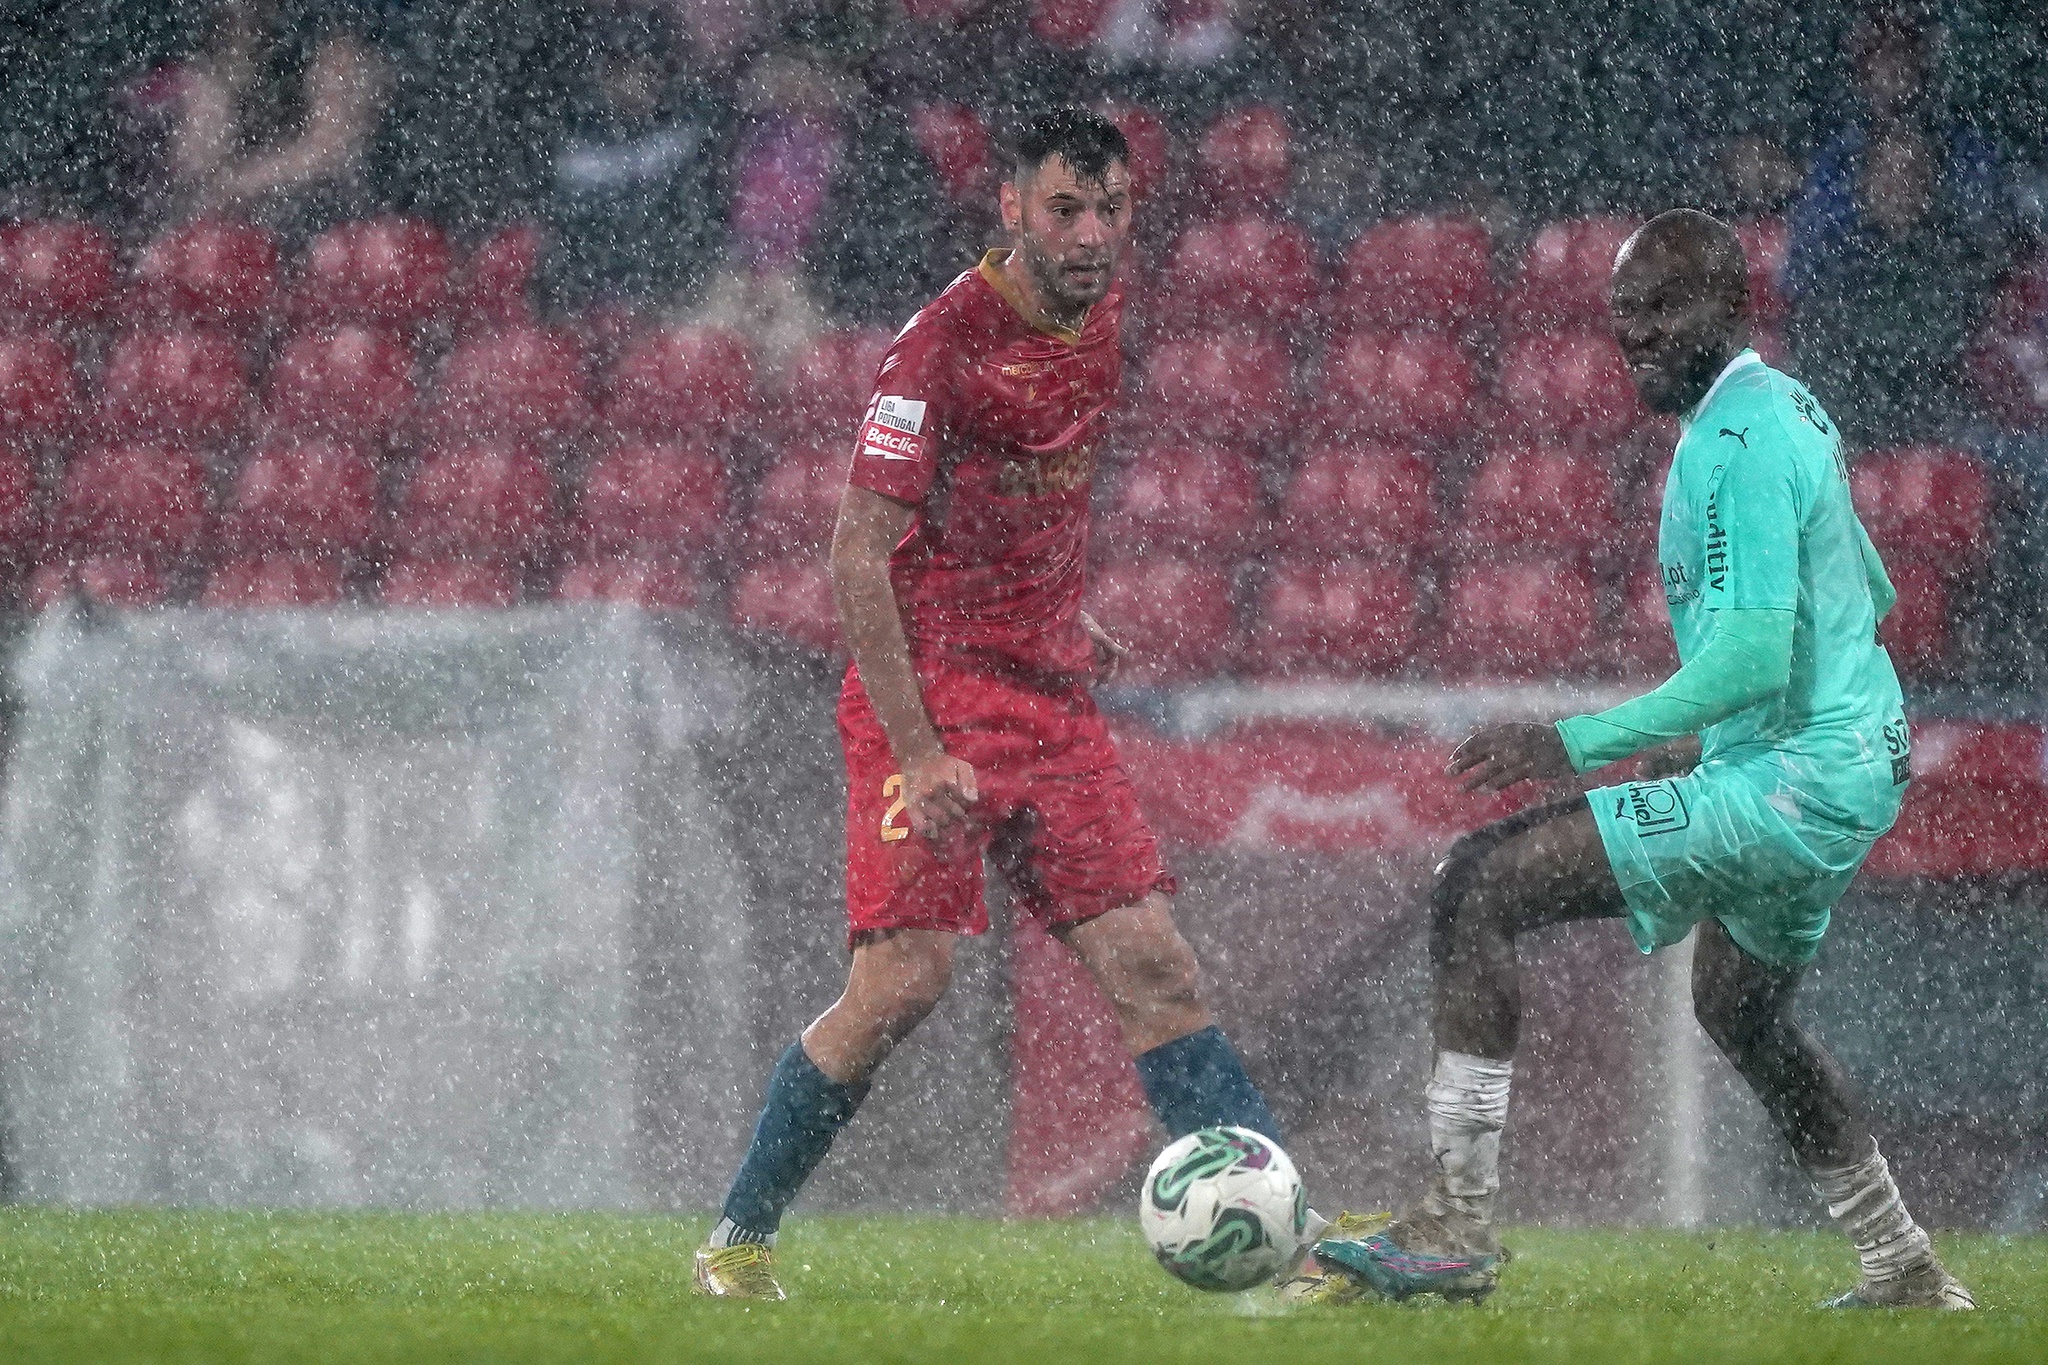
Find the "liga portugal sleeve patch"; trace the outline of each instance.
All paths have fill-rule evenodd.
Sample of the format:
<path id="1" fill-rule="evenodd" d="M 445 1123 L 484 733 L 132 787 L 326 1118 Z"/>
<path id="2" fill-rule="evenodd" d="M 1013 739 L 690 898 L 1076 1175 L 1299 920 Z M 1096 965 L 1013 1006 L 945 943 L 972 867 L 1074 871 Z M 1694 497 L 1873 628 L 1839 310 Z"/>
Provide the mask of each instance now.
<path id="1" fill-rule="evenodd" d="M 880 395 L 875 398 L 861 432 L 860 451 L 862 455 L 886 460 L 921 461 L 926 458 L 928 441 L 923 433 L 927 408 L 927 401 L 889 395 Z"/>

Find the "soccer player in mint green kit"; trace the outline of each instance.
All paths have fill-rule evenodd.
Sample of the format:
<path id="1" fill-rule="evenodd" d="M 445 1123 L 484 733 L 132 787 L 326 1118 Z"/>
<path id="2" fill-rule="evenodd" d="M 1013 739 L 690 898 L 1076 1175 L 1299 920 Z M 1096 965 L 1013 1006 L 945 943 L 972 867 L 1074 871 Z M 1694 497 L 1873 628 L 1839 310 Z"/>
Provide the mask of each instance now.
<path id="1" fill-rule="evenodd" d="M 1651 220 L 1618 253 L 1611 294 L 1616 339 L 1647 405 L 1680 416 L 1681 435 L 1664 493 L 1659 559 L 1682 666 L 1663 686 L 1601 714 L 1483 729 L 1455 751 L 1449 770 L 1471 789 L 1497 791 L 1524 780 L 1564 779 L 1658 746 L 1698 747 L 1698 765 L 1683 776 L 1624 783 L 1525 811 L 1459 839 L 1438 869 L 1432 892 L 1435 1064 L 1426 1096 L 1434 1171 L 1424 1198 L 1381 1230 L 1317 1243 L 1327 1297 L 1429 1293 L 1477 1299 L 1493 1289 L 1504 1258 L 1491 1218 L 1520 1016 L 1516 936 L 1562 920 L 1620 916 L 1644 953 L 1697 934 L 1692 985 L 1697 1019 L 1763 1103 L 1860 1256 L 1861 1282 L 1829 1306 L 1972 1309 L 1972 1296 L 1937 1262 L 1928 1237 L 1909 1217 L 1855 1093 L 1833 1058 L 1792 1018 L 1792 1000 L 1840 898 L 1872 846 L 1894 823 L 1910 773 L 1909 740 L 1897 678 L 1875 632 L 1895 593 L 1851 505 L 1837 428 L 1810 393 L 1747 349 L 1748 277 L 1741 245 L 1728 226 L 1703 213 L 1677 209 Z"/>

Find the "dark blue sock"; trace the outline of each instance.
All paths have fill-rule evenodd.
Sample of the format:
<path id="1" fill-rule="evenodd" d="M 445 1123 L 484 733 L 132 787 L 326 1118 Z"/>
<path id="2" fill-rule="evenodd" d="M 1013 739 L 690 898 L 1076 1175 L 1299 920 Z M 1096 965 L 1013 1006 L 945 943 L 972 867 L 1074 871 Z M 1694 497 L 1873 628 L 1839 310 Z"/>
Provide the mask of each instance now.
<path id="1" fill-rule="evenodd" d="M 764 1235 L 776 1233 L 783 1214 L 859 1106 L 869 1088 L 867 1084 L 845 1085 L 832 1081 L 805 1055 L 800 1040 L 785 1050 L 774 1069 L 747 1154 L 724 1202 L 723 1214 L 741 1230 Z"/>
<path id="2" fill-rule="evenodd" d="M 1238 1053 L 1219 1028 L 1213 1025 L 1147 1051 L 1136 1058 L 1136 1068 L 1151 1106 L 1173 1139 L 1212 1126 L 1229 1125 L 1246 1127 L 1284 1145 L 1278 1126 L 1260 1091 L 1245 1071 Z"/>

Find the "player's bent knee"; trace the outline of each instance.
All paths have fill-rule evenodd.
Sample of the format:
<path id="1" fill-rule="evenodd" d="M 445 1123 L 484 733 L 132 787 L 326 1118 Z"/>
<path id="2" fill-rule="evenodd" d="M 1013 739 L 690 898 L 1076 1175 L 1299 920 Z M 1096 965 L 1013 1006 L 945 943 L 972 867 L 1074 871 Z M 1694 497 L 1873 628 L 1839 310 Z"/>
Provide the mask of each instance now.
<path id="1" fill-rule="evenodd" d="M 952 972 L 951 952 L 937 947 L 930 951 L 899 950 L 875 961 L 859 963 L 841 1005 L 869 1018 L 887 1034 L 899 1037 L 913 1029 L 937 1007 L 949 988 Z"/>
<path id="2" fill-rule="evenodd" d="M 1177 931 L 1147 940 L 1137 948 L 1120 953 L 1113 972 L 1112 994 L 1121 998 L 1120 1002 L 1150 1010 L 1198 1003 L 1200 996 L 1200 971 L 1194 951 Z"/>
<path id="3" fill-rule="evenodd" d="M 1489 912 L 1492 898 L 1485 896 L 1487 860 L 1501 841 L 1487 829 L 1460 835 L 1434 870 L 1429 900 L 1432 955 L 1440 966 L 1450 952 L 1460 929 L 1478 916 Z"/>
<path id="4" fill-rule="evenodd" d="M 1696 989 L 1694 993 L 1694 1013 L 1697 1023 L 1721 1052 L 1732 1059 L 1738 1059 L 1754 1051 L 1776 1022 L 1775 1016 L 1768 1011 L 1757 1007 L 1745 998 Z"/>
<path id="5" fill-rule="evenodd" d="M 896 983 L 890 999 L 891 1014 L 912 1028 L 936 1009 L 950 987 L 950 961 L 910 973 Z"/>

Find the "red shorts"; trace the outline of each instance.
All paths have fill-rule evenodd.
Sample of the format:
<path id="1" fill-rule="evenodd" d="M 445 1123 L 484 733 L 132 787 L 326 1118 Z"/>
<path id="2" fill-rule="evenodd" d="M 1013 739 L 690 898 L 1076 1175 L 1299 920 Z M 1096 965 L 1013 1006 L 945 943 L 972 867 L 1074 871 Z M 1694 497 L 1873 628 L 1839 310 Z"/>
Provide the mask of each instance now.
<path id="1" fill-rule="evenodd" d="M 1043 686 L 957 666 L 927 664 L 919 668 L 924 703 L 949 754 L 973 765 L 979 796 L 965 839 L 948 862 L 910 830 L 900 795 L 901 773 L 855 670 L 849 669 L 837 709 L 849 781 L 847 838 L 849 945 L 868 932 L 888 928 L 920 928 L 979 935 L 989 926 L 983 895 L 984 855 L 991 855 L 1016 893 L 1017 910 L 1049 927 L 1077 923 L 1174 887 L 1099 710 L 1083 686 Z"/>

